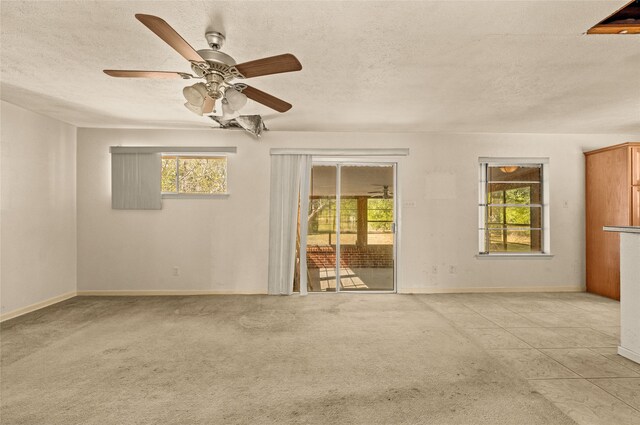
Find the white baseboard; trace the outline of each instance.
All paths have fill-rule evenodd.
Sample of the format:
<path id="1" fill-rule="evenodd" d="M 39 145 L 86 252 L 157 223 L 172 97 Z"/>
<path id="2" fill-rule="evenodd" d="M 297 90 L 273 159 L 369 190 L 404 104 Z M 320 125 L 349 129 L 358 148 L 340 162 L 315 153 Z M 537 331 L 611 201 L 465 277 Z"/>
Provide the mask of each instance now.
<path id="1" fill-rule="evenodd" d="M 266 295 L 266 292 L 254 291 L 208 290 L 84 290 L 70 292 L 21 308 L 0 315 L 0 322 L 7 320 L 32 312 L 77 296 L 181 296 L 204 295 Z M 584 292 L 584 288 L 580 286 L 537 286 L 533 287 L 465 287 L 461 288 L 441 287 L 405 288 L 399 289 L 398 294 L 429 294 L 462 293 L 533 292 Z"/>
<path id="2" fill-rule="evenodd" d="M 637 353 L 631 350 L 618 346 L 618 354 L 639 364 L 640 364 L 640 353 Z"/>
<path id="3" fill-rule="evenodd" d="M 180 296 L 203 295 L 266 295 L 266 292 L 250 291 L 215 290 L 84 290 L 76 292 L 78 296 Z"/>
<path id="4" fill-rule="evenodd" d="M 49 306 L 77 296 L 174 296 L 197 295 L 266 295 L 266 292 L 246 291 L 222 291 L 200 290 L 100 290 L 90 291 L 73 291 L 21 308 L 6 313 L 0 314 L 0 323 Z"/>
<path id="5" fill-rule="evenodd" d="M 6 313 L 0 314 L 0 322 L 2 322 L 49 306 L 66 300 L 74 297 L 77 295 L 76 291 L 72 291 L 67 293 L 24 307 Z"/>
<path id="6" fill-rule="evenodd" d="M 411 288 L 400 288 L 398 293 L 405 294 L 420 294 L 473 293 L 515 293 L 538 292 L 584 292 L 585 290 L 582 286 L 576 285 L 572 286 L 542 286 L 520 287 L 433 287 Z"/>

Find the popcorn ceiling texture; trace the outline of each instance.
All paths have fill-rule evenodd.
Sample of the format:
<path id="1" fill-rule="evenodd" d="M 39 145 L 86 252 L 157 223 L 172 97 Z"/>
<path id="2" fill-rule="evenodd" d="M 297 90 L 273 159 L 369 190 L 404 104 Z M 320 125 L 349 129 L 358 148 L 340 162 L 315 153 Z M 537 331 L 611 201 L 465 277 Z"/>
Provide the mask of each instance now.
<path id="1" fill-rule="evenodd" d="M 102 74 L 103 69 L 137 69 L 190 72 L 189 63 L 134 18 L 135 12 L 161 16 L 196 49 L 206 48 L 205 30 L 220 30 L 227 35 L 223 50 L 240 62 L 290 52 L 302 62 L 303 71 L 251 79 L 246 82 L 293 104 L 293 109 L 283 115 L 250 101 L 242 114 L 261 114 L 272 131 L 370 131 L 529 133 L 639 133 L 640 90 L 638 36 L 584 36 L 586 30 L 624 4 L 627 0 L 526 1 L 270 2 L 137 1 L 47 2 L 6 1 L 1 3 L 2 69 L 2 99 L 23 107 L 81 127 L 209 128 L 209 119 L 195 116 L 183 107 L 182 88 L 193 81 L 173 80 L 117 79 Z"/>

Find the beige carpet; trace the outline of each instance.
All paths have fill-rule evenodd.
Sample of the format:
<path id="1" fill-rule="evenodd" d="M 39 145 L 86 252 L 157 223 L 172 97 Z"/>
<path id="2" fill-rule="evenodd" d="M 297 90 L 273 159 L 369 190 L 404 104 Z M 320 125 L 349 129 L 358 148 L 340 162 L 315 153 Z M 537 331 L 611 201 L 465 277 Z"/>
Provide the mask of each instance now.
<path id="1" fill-rule="evenodd" d="M 429 296 L 353 294 L 318 294 L 304 297 L 237 296 L 77 298 L 2 324 L 1 416 L 3 424 L 101 424 L 270 424 L 293 423 L 316 424 L 571 424 L 575 423 L 535 391 L 521 378 L 513 375 L 429 305 Z"/>

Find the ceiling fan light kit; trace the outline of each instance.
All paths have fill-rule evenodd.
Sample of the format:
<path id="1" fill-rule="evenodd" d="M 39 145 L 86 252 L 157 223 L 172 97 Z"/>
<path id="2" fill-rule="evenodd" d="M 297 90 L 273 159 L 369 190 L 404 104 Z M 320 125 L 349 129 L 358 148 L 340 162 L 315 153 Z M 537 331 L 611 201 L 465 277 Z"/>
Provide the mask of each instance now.
<path id="1" fill-rule="evenodd" d="M 234 88 L 228 88 L 225 92 L 225 98 L 232 109 L 238 111 L 246 105 L 247 101 L 247 96 Z"/>
<path id="2" fill-rule="evenodd" d="M 206 87 L 204 83 L 196 83 L 195 85 L 189 86 L 183 88 L 183 94 L 185 98 L 190 104 L 197 105 L 202 105 L 206 96 L 208 95 Z"/>
<path id="3" fill-rule="evenodd" d="M 223 99 L 221 103 L 222 103 L 222 119 L 226 120 L 230 120 L 239 116 L 240 114 L 237 109 L 232 108 L 229 103 L 227 99 Z"/>
<path id="4" fill-rule="evenodd" d="M 215 100 L 210 96 L 204 83 L 197 83 L 191 86 L 188 86 L 183 89 L 183 94 L 186 100 L 185 106 L 191 111 L 201 116 L 215 112 Z"/>
<path id="5" fill-rule="evenodd" d="M 193 105 L 188 102 L 184 103 L 184 105 L 187 109 L 196 114 L 202 116 L 204 115 L 203 110 L 203 109 L 204 108 Z"/>
<path id="6" fill-rule="evenodd" d="M 183 94 L 186 100 L 185 107 L 197 115 L 219 115 L 215 102 L 220 101 L 222 118 L 241 118 L 238 111 L 245 106 L 249 98 L 281 113 L 290 110 L 292 105 L 271 95 L 242 83 L 232 83 L 236 79 L 242 79 L 302 70 L 302 66 L 295 56 L 289 53 L 238 64 L 231 56 L 220 51 L 225 41 L 225 35 L 216 31 L 205 32 L 205 38 L 210 48 L 196 51 L 166 22 L 160 18 L 152 15 L 136 14 L 136 18 L 181 55 L 189 61 L 194 75 L 180 72 L 123 70 L 104 70 L 105 74 L 113 77 L 136 78 L 181 78 L 185 79 L 200 78 L 205 80 L 183 88 Z M 264 126 L 260 118 L 259 126 L 252 117 L 244 121 L 248 122 L 253 134 L 259 135 Z"/>

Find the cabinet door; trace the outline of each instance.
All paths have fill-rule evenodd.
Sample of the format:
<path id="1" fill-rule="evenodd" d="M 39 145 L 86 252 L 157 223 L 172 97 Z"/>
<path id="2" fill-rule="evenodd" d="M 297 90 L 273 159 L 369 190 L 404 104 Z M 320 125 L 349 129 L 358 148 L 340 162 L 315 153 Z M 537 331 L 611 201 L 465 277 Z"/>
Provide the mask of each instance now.
<path id="1" fill-rule="evenodd" d="M 632 186 L 632 206 L 631 225 L 636 226 L 640 226 L 640 186 Z"/>
<path id="2" fill-rule="evenodd" d="M 631 158 L 632 176 L 632 180 L 631 184 L 635 186 L 640 185 L 640 147 L 631 147 Z"/>

